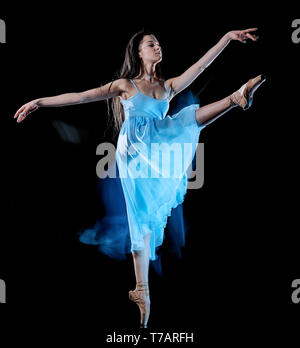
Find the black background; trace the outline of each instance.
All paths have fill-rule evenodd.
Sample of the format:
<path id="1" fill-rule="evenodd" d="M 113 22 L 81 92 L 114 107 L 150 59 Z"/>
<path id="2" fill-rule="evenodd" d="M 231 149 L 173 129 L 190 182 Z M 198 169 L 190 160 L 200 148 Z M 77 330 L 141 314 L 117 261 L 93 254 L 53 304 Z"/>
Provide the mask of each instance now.
<path id="1" fill-rule="evenodd" d="M 94 247 L 80 244 L 77 234 L 80 228 L 92 225 L 97 214 L 95 184 L 96 146 L 103 141 L 112 141 L 112 130 L 109 126 L 105 102 L 58 108 L 40 109 L 18 125 L 12 117 L 20 106 L 32 99 L 93 88 L 110 81 L 120 67 L 127 42 L 135 32 L 145 27 L 155 31 L 163 49 L 163 69 L 166 79 L 180 74 L 197 60 L 229 30 L 258 27 L 259 40 L 245 45 L 234 41 L 190 87 L 195 95 L 206 85 L 200 96 L 200 104 L 204 105 L 231 94 L 250 78 L 264 72 L 268 79 L 255 94 L 253 106 L 246 112 L 235 109 L 201 131 L 200 142 L 205 142 L 205 183 L 201 189 L 188 191 L 182 210 L 193 226 L 188 234 L 183 260 L 174 259 L 165 249 L 163 259 L 164 275 L 162 279 L 151 271 L 150 280 L 152 305 L 149 326 L 153 331 L 170 330 L 192 331 L 198 334 L 198 342 L 211 329 L 213 341 L 224 328 L 225 337 L 232 341 L 238 332 L 245 332 L 247 339 L 256 338 L 259 333 L 267 340 L 279 334 L 274 329 L 290 319 L 300 309 L 291 300 L 291 282 L 300 276 L 299 270 L 297 214 L 298 184 L 296 180 L 299 70 L 300 46 L 291 41 L 291 23 L 298 16 L 292 7 L 263 9 L 253 4 L 221 6 L 216 3 L 206 4 L 191 2 L 171 3 L 162 10 L 158 4 L 108 4 L 87 2 L 79 4 L 25 5 L 14 9 L 2 8 L 0 18 L 5 20 L 7 28 L 7 44 L 0 44 L 1 74 L 1 113 L 3 142 L 2 195 L 4 206 L 1 233 L 1 254 L 0 277 L 7 283 L 7 304 L 4 312 L 12 314 L 8 323 L 22 327 L 29 325 L 28 336 L 34 338 L 34 329 L 39 326 L 51 329 L 54 337 L 58 331 L 71 326 L 70 338 L 80 334 L 87 339 L 92 337 L 102 344 L 108 332 L 131 332 L 138 324 L 138 311 L 128 299 L 128 292 L 135 284 L 132 260 L 118 262 L 105 257 Z M 53 126 L 53 120 L 60 120 L 77 128 L 82 135 L 82 143 L 75 145 L 63 142 Z"/>

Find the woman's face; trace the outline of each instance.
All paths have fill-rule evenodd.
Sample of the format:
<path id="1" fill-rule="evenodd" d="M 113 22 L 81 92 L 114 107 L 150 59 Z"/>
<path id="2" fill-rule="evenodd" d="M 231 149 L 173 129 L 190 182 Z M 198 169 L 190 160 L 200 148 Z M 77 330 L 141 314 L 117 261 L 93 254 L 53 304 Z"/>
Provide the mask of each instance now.
<path id="1" fill-rule="evenodd" d="M 158 41 L 157 40 L 154 35 L 145 35 L 140 43 L 139 48 L 139 55 L 142 59 L 144 63 L 159 63 L 162 59 L 162 53 L 161 48 Z"/>

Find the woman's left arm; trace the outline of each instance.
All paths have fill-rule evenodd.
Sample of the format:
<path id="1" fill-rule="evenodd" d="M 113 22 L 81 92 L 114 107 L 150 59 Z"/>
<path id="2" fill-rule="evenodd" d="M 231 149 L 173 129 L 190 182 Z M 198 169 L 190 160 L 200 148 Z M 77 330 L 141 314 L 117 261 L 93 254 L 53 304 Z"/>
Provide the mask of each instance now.
<path id="1" fill-rule="evenodd" d="M 251 29 L 231 31 L 227 33 L 221 38 L 217 44 L 210 49 L 207 53 L 188 69 L 184 73 L 177 77 L 172 78 L 166 81 L 166 85 L 170 91 L 170 96 L 171 98 L 186 88 L 204 71 L 223 50 L 227 46 L 231 40 L 237 40 L 243 42 L 248 39 L 255 41 L 259 38 L 255 35 L 249 33 L 258 29 L 256 28 L 251 28 Z"/>

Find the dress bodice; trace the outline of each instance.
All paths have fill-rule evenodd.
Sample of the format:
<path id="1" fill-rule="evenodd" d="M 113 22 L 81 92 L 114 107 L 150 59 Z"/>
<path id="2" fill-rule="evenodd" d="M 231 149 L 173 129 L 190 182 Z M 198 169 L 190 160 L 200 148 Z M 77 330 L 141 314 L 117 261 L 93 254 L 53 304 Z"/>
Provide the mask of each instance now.
<path id="1" fill-rule="evenodd" d="M 169 107 L 169 94 L 165 82 L 164 83 L 165 88 L 168 96 L 164 99 L 157 99 L 149 96 L 141 92 L 136 85 L 133 80 L 130 80 L 136 89 L 137 93 L 129 98 L 125 100 L 120 98 L 120 102 L 122 103 L 124 109 L 125 119 L 134 116 L 140 116 L 163 119 L 166 115 L 168 111 Z"/>

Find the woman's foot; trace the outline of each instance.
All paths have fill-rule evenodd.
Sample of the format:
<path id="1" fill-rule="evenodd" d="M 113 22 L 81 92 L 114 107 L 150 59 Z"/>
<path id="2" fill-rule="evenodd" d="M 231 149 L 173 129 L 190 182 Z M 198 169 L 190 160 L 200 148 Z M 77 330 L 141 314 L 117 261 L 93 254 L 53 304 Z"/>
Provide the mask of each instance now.
<path id="1" fill-rule="evenodd" d="M 231 105 L 237 105 L 241 107 L 245 110 L 249 108 L 252 105 L 253 95 L 257 88 L 266 80 L 265 75 L 260 75 L 256 77 L 252 79 L 251 79 L 238 90 L 229 97 L 230 99 Z"/>
<path id="2" fill-rule="evenodd" d="M 132 291 L 129 291 L 129 299 L 136 303 L 137 303 L 138 307 L 139 307 L 141 316 L 140 327 L 143 328 L 147 328 L 147 323 L 149 318 L 150 312 L 150 301 L 148 283 L 146 282 L 138 282 L 136 285 L 136 289 Z"/>

